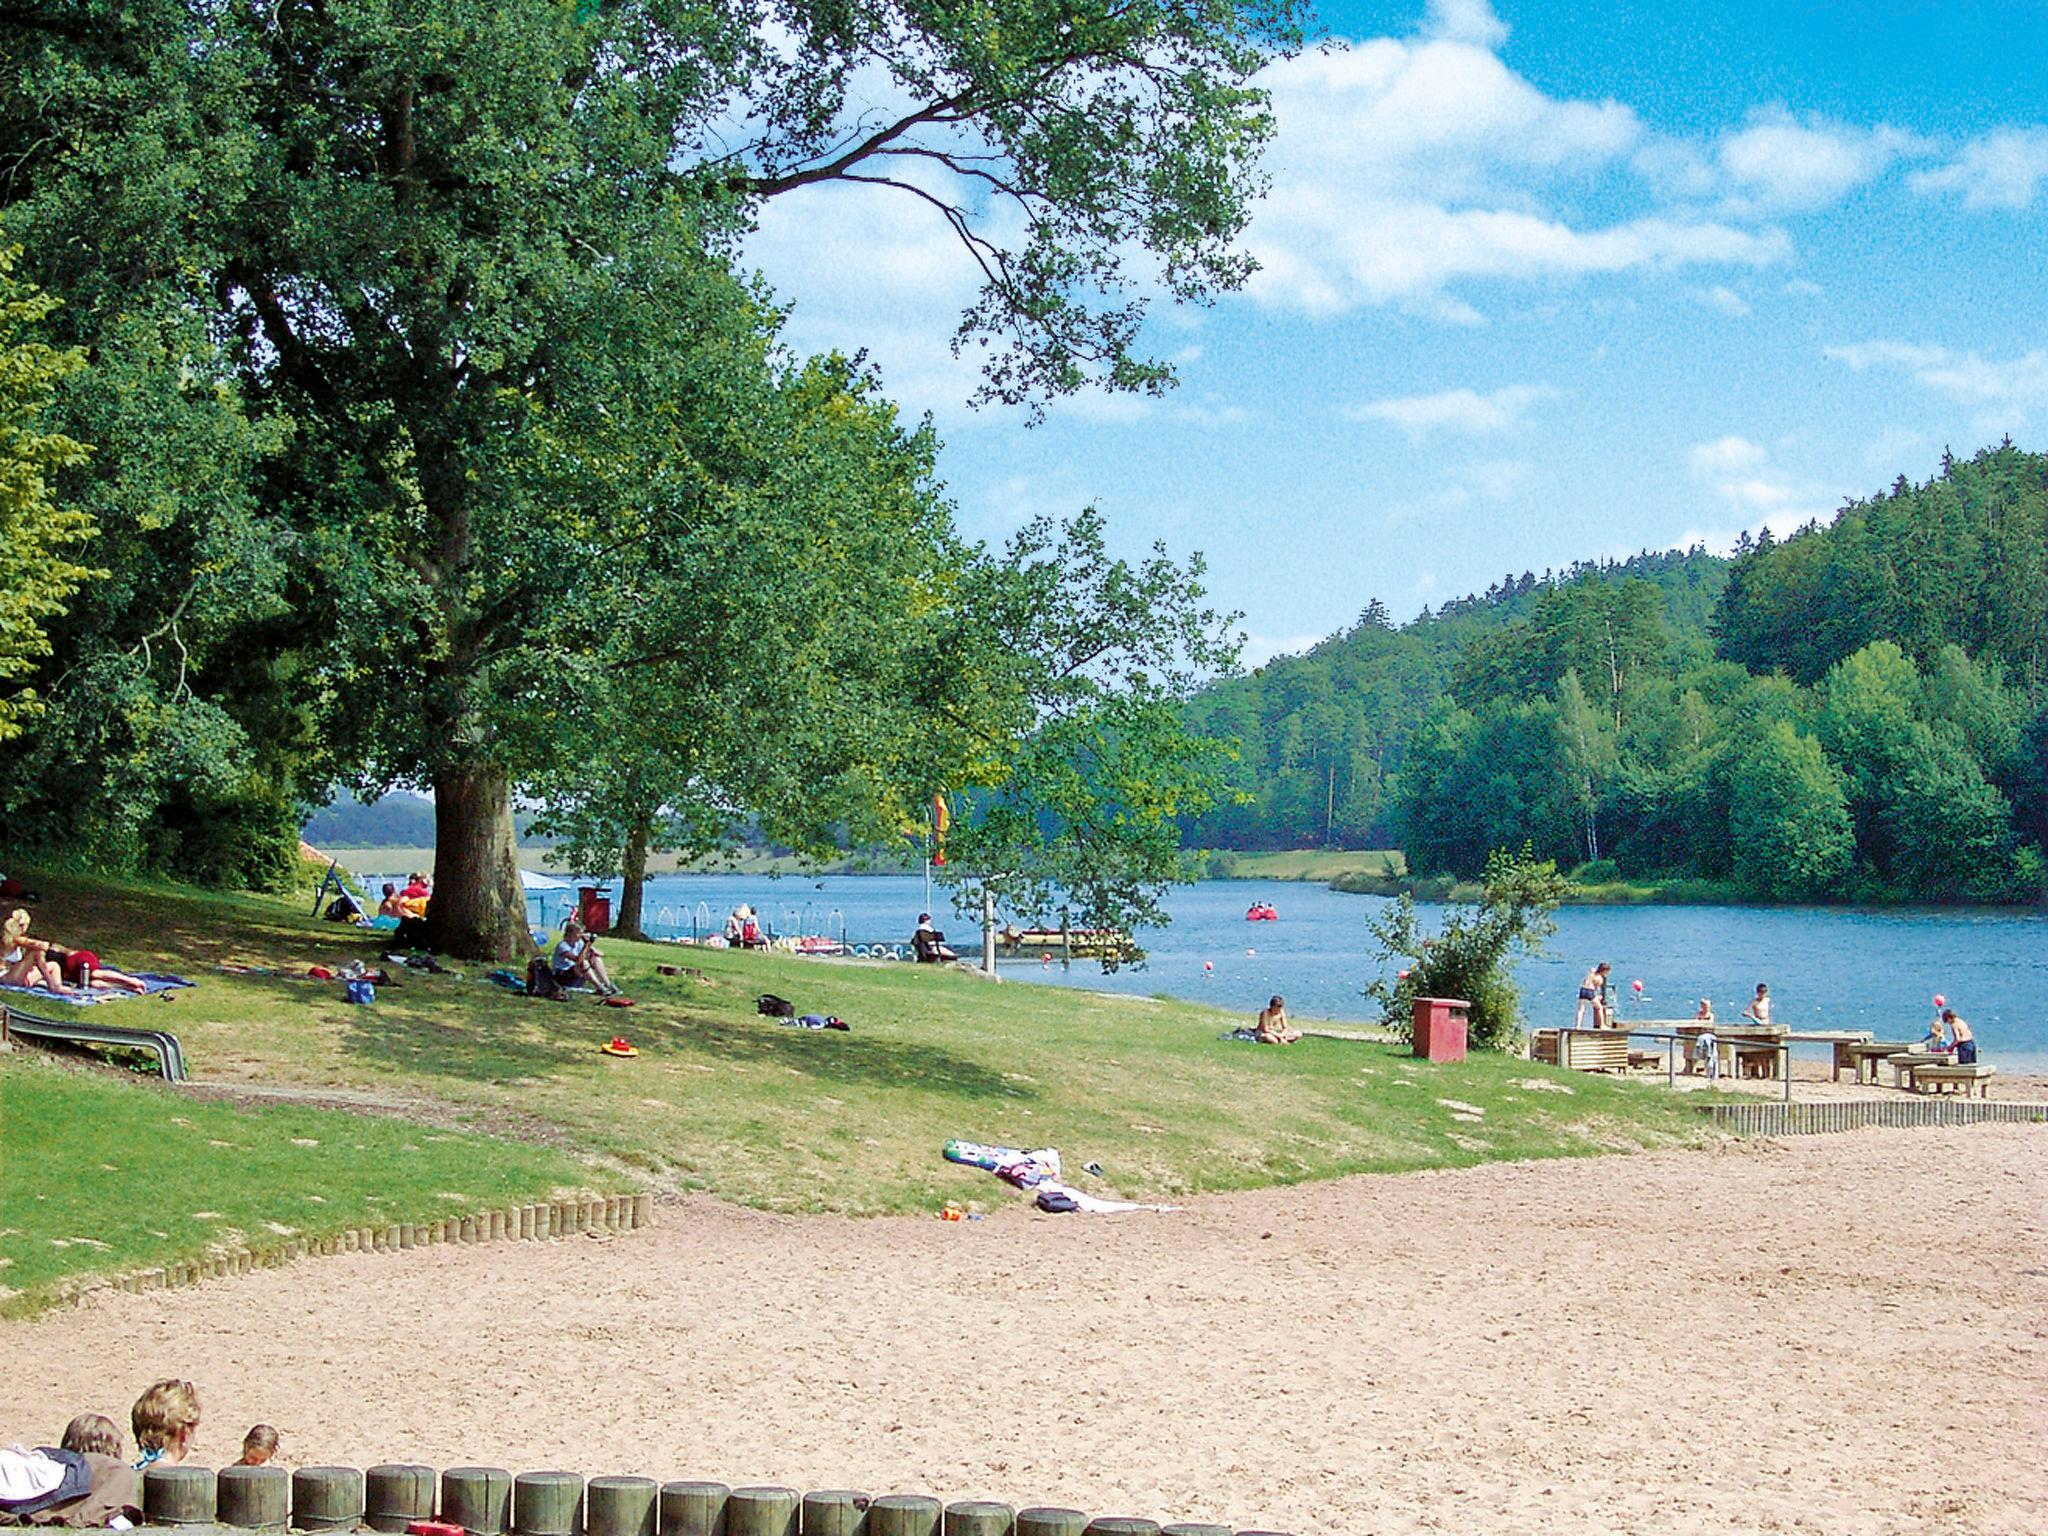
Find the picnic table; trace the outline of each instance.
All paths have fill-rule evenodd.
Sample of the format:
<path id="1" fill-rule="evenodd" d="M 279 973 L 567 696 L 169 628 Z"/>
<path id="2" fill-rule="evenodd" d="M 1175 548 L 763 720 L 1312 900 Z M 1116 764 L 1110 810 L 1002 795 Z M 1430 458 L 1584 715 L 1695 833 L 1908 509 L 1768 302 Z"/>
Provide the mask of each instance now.
<path id="1" fill-rule="evenodd" d="M 1761 1077 L 1778 1077 L 1786 1054 L 1782 1048 L 1790 1038 L 1789 1031 L 1780 1026 L 1728 1025 L 1700 1020 L 1688 1020 L 1674 1024 L 1675 1033 L 1690 1040 L 1710 1030 L 1715 1036 L 1722 1069 L 1734 1077 L 1745 1067 L 1755 1068 Z M 1686 1066 L 1689 1074 L 1698 1070 L 1690 1049 Z"/>
<path id="2" fill-rule="evenodd" d="M 1893 1056 L 1912 1051 L 1917 1041 L 1867 1041 L 1836 1046 L 1837 1072 L 1845 1061 L 1851 1067 L 1854 1081 L 1860 1084 L 1866 1081 L 1875 1084 L 1879 1082 L 1880 1065 Z"/>

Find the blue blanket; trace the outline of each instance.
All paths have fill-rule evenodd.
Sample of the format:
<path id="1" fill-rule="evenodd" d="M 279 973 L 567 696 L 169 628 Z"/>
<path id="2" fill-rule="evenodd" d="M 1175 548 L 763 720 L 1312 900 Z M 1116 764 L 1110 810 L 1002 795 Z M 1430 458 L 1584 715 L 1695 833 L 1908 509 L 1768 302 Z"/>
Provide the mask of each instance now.
<path id="1" fill-rule="evenodd" d="M 114 990 L 95 988 L 88 991 L 55 992 L 45 988 L 0 984 L 0 991 L 73 1006 L 87 1006 L 191 987 L 196 984 L 183 977 L 161 973 L 134 973 L 147 987 L 147 994 L 137 994 L 124 989 Z"/>

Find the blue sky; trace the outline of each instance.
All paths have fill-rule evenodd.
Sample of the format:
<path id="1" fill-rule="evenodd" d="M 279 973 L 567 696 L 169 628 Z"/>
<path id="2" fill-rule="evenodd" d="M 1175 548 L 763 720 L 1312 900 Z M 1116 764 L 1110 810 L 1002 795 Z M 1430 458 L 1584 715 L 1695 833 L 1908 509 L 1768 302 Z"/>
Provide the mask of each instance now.
<path id="1" fill-rule="evenodd" d="M 1570 5 L 1421 0 L 1413 5 L 1327 5 L 1320 20 L 1344 44 L 1269 70 L 1281 132 L 1267 163 L 1274 184 L 1247 237 L 1263 268 L 1246 291 L 1205 310 L 1157 311 L 1149 342 L 1180 363 L 1182 387 L 1163 402 L 1077 398 L 1031 429 L 1020 412 L 965 408 L 975 378 L 946 348 L 973 277 L 949 233 L 884 191 L 820 188 L 772 204 L 747 255 L 795 306 L 788 339 L 800 348 L 866 349 L 904 406 L 933 413 L 946 444 L 941 467 L 967 532 L 996 541 L 1029 515 L 1101 506 L 1122 549 L 1204 550 L 1218 601 L 1243 612 L 1253 662 L 1347 625 L 1375 595 L 1402 615 L 1522 570 L 1700 540 L 1724 548 L 1742 528 L 1788 529 L 1905 475 L 1926 478 L 1946 444 L 1962 454 L 2010 432 L 2021 445 L 2048 448 L 2048 6 L 2030 3 Z"/>

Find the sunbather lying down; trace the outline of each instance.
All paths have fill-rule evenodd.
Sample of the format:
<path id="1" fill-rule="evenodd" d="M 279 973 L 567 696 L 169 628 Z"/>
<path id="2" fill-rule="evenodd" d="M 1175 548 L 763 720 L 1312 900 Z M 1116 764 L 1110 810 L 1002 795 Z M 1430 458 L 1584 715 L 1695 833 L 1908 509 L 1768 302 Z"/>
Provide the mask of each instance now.
<path id="1" fill-rule="evenodd" d="M 1286 1045 L 1294 1043 L 1302 1037 L 1301 1032 L 1292 1028 L 1288 1022 L 1283 997 L 1274 994 L 1266 1008 L 1258 1014 L 1256 1026 L 1256 1035 L 1259 1042 Z"/>

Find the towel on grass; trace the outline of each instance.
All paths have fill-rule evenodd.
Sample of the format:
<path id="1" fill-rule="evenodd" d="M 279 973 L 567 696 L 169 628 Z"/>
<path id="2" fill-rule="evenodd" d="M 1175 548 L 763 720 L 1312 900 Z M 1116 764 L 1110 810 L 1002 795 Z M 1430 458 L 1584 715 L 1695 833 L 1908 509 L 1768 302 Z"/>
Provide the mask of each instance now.
<path id="1" fill-rule="evenodd" d="M 147 987 L 146 994 L 137 994 L 124 989 L 112 990 L 98 988 L 60 993 L 45 988 L 0 984 L 0 991 L 17 994 L 73 1006 L 86 1006 L 156 994 L 196 985 L 188 979 L 169 973 L 134 973 Z"/>

